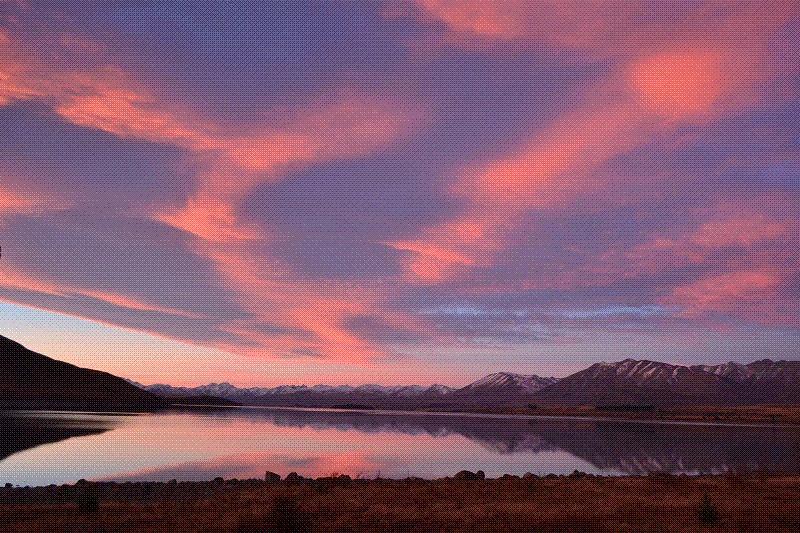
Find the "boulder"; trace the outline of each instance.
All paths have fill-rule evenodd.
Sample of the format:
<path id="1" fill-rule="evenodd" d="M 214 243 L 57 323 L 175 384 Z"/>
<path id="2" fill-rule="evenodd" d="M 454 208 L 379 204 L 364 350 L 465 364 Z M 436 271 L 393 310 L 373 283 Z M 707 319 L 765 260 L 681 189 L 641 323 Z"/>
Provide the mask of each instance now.
<path id="1" fill-rule="evenodd" d="M 302 475 L 301 477 L 297 472 L 291 472 L 285 477 L 285 481 L 289 483 L 297 483 L 302 481 L 305 479 Z"/>
<path id="2" fill-rule="evenodd" d="M 481 480 L 485 479 L 485 474 L 481 469 L 477 472 L 473 472 L 465 470 L 456 473 L 453 479 L 460 480 Z"/>

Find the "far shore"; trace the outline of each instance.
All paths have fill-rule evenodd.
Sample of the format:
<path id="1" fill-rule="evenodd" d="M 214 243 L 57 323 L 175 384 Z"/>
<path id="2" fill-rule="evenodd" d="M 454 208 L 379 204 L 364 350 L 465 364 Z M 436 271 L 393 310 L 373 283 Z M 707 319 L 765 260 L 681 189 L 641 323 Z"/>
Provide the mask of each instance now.
<path id="1" fill-rule="evenodd" d="M 81 481 L 73 485 L 38 487 L 0 487 L 0 530 L 11 531 L 391 531 L 800 531 L 800 475 L 771 475 L 763 474 L 704 476 L 599 477 L 577 472 L 568 476 L 504 476 L 498 479 L 483 479 L 482 473 L 462 472 L 453 477 L 434 480 L 353 479 L 336 475 L 312 480 L 291 474 L 283 479 L 269 472 L 260 480 L 217 479 L 203 482 L 145 482 L 125 483 Z"/>
<path id="2" fill-rule="evenodd" d="M 558 419 L 584 419 L 598 421 L 625 421 L 646 423 L 753 426 L 800 426 L 800 405 L 794 406 L 695 406 L 655 408 L 646 410 L 632 410 L 601 408 L 593 406 L 569 407 L 552 406 L 491 408 L 474 407 L 445 409 L 441 408 L 393 409 L 369 406 L 347 407 L 299 406 L 287 406 L 283 405 L 271 406 L 246 405 L 236 406 L 217 406 L 182 404 L 173 404 L 172 407 L 206 409 L 258 409 L 324 411 L 378 415 L 403 414 L 414 415 L 483 417 L 491 418 Z"/>

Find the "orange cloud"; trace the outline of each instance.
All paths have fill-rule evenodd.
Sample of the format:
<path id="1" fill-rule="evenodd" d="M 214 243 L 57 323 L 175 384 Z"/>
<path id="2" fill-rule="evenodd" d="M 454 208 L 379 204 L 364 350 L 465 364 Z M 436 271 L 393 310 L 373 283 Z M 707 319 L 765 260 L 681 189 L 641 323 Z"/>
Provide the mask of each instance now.
<path id="1" fill-rule="evenodd" d="M 0 185 L 0 212 L 6 211 L 13 212 L 27 209 L 33 206 L 36 203 L 29 198 L 20 196 L 8 188 Z"/>
<path id="2" fill-rule="evenodd" d="M 778 278 L 774 273 L 762 271 L 745 271 L 725 274 L 703 279 L 693 284 L 676 288 L 673 292 L 672 302 L 686 306 L 688 315 L 707 310 L 723 310 L 735 304 L 739 304 L 744 300 L 751 300 L 763 297 L 764 292 L 774 288 L 778 283 Z"/>
<path id="3" fill-rule="evenodd" d="M 646 106 L 658 114 L 677 119 L 683 117 L 705 114 L 719 97 L 722 89 L 722 68 L 720 56 L 712 52 L 691 52 L 689 53 L 669 53 L 646 58 L 634 64 L 630 73 L 631 84 L 639 95 Z"/>
<path id="4" fill-rule="evenodd" d="M 723 220 L 707 222 L 700 227 L 689 239 L 692 244 L 704 247 L 720 247 L 733 245 L 750 246 L 759 242 L 775 239 L 787 235 L 790 230 L 788 224 L 772 220 L 760 213 L 749 215 L 739 214 Z"/>
<path id="5" fill-rule="evenodd" d="M 690 265 L 712 267 L 720 276 L 723 272 L 740 271 L 762 271 L 781 260 L 781 255 L 796 247 L 796 223 L 788 219 L 776 219 L 759 212 L 745 212 L 740 208 L 736 211 L 728 206 L 718 206 L 708 219 L 698 224 L 696 228 L 681 235 L 655 234 L 647 241 L 630 249 L 611 249 L 580 268 L 582 274 L 577 277 L 600 284 L 610 284 L 622 279 L 656 276 L 674 269 L 683 269 Z M 733 255 L 724 253 L 727 247 L 740 247 L 744 249 Z M 572 272 L 566 276 L 574 282 L 576 273 Z"/>
<path id="6" fill-rule="evenodd" d="M 405 16 L 415 16 L 444 23 L 448 31 L 443 42 L 463 46 L 509 42 L 519 45 L 565 47 L 598 56 L 618 55 L 628 57 L 647 56 L 662 49 L 665 43 L 699 41 L 705 39 L 715 39 L 731 49 L 746 41 L 745 46 L 749 46 L 767 31 L 773 30 L 797 14 L 797 4 L 791 0 L 775 0 L 767 10 L 761 4 L 736 2 L 721 3 L 714 0 L 678 3 L 661 3 L 644 0 L 630 0 L 626 2 L 541 0 L 533 2 L 525 0 L 414 0 L 419 9 L 406 11 Z"/>
<path id="7" fill-rule="evenodd" d="M 369 310 L 373 296 L 350 288 L 317 286 L 312 283 L 296 282 L 290 268 L 269 257 L 269 230 L 238 220 L 237 205 L 258 184 L 281 179 L 288 172 L 321 162 L 367 155 L 403 138 L 425 117 L 391 96 L 372 97 L 355 90 L 339 90 L 295 110 L 276 109 L 265 117 L 262 126 L 237 130 L 200 116 L 189 106 L 161 98 L 124 70 L 103 64 L 101 59 L 76 62 L 50 60 L 45 46 L 32 47 L 12 40 L 0 54 L 0 105 L 23 99 L 45 99 L 63 119 L 80 126 L 101 130 L 123 138 L 134 138 L 181 147 L 205 169 L 198 176 L 194 195 L 184 204 L 149 214 L 154 219 L 197 236 L 195 249 L 212 260 L 230 290 L 239 295 L 243 306 L 268 323 L 310 332 L 311 338 L 280 338 L 254 332 L 248 337 L 265 349 L 226 345 L 235 352 L 261 356 L 311 354 L 343 360 L 362 360 L 383 351 L 347 331 L 344 322 L 349 314 Z M 160 307 L 119 294 L 74 288 L 59 288 L 58 295 L 80 295 L 133 310 L 183 314 L 181 310 Z M 60 34 L 58 42 L 67 45 L 65 53 L 103 52 L 93 43 Z M 16 278 L 17 287 L 41 292 L 52 285 Z M 262 246 L 257 256 L 247 245 L 255 240 Z M 20 207 L 19 199 L 14 197 L 13 206 Z M 11 207 L 10 196 L 3 201 Z"/>
<path id="8" fill-rule="evenodd" d="M 0 219 L 3 215 L 28 214 L 39 212 L 43 210 L 62 208 L 66 206 L 65 202 L 54 199 L 51 195 L 42 193 L 28 187 L 23 189 L 19 187 L 11 188 L 0 184 Z M 4 172 L 0 169 L 0 176 Z"/>
<path id="9" fill-rule="evenodd" d="M 210 199 L 204 202 L 196 199 L 189 199 L 187 206 L 180 208 L 168 208 L 160 212 L 152 214 L 154 219 L 192 234 L 205 240 L 223 242 L 255 240 L 261 237 L 259 229 L 250 225 L 240 223 L 234 213 L 234 209 L 230 204 Z"/>
<path id="10" fill-rule="evenodd" d="M 775 305 L 783 299 L 778 292 L 785 279 L 777 272 L 771 269 L 764 270 L 740 271 L 708 277 L 691 284 L 675 288 L 670 296 L 664 298 L 663 302 L 670 305 L 678 305 L 683 308 L 682 315 L 688 317 L 701 317 L 711 313 L 721 313 L 746 319 L 754 322 L 772 326 L 782 324 L 797 326 L 800 322 L 797 305 L 792 309 L 786 309 L 781 305 Z"/>
<path id="11" fill-rule="evenodd" d="M 454 33 L 492 40 L 518 41 L 523 40 L 538 40 L 558 45 L 579 48 L 595 47 L 611 40 L 613 36 L 619 37 L 618 28 L 631 26 L 641 10 L 641 2 L 628 2 L 623 6 L 610 2 L 565 2 L 557 0 L 542 0 L 534 2 L 523 0 L 496 0 L 491 2 L 479 0 L 416 0 L 427 16 L 445 23 Z"/>
<path id="12" fill-rule="evenodd" d="M 28 275 L 4 264 L 0 266 L 0 287 L 27 291 L 66 298 L 70 298 L 78 296 L 85 297 L 116 306 L 138 311 L 155 312 L 170 315 L 191 318 L 204 318 L 203 315 L 185 310 L 148 303 L 134 297 L 110 291 L 103 291 L 99 290 L 67 285 Z"/>
<path id="13" fill-rule="evenodd" d="M 258 320 L 281 325 L 297 334 L 281 336 L 266 335 L 253 331 L 244 336 L 251 339 L 260 347 L 254 348 L 243 348 L 239 346 L 229 346 L 225 348 L 240 354 L 264 357 L 325 358 L 348 363 L 363 363 L 378 356 L 385 355 L 385 347 L 377 346 L 348 331 L 346 321 L 349 316 L 379 311 L 376 303 L 379 297 L 377 289 L 364 286 L 331 282 L 302 281 L 297 279 L 289 266 L 254 253 L 245 245 L 223 247 L 221 243 L 203 242 L 204 250 L 238 297 L 242 306 Z"/>
<path id="14" fill-rule="evenodd" d="M 776 30 L 791 17 L 792 8 L 763 16 L 751 7 L 726 8 L 713 15 L 707 11 L 711 4 L 694 7 L 675 27 L 658 22 L 658 30 L 649 33 L 644 3 L 627 4 L 622 8 L 603 3 L 521 2 L 472 2 L 465 0 L 419 0 L 420 5 L 432 16 L 445 22 L 453 32 L 468 32 L 489 38 L 552 43 L 587 48 L 591 52 L 624 51 L 619 68 L 590 89 L 571 97 L 579 103 L 574 111 L 560 117 L 526 143 L 517 152 L 482 165 L 472 165 L 462 170 L 451 193 L 469 201 L 469 207 L 457 219 L 426 230 L 422 237 L 415 240 L 413 249 L 405 243 L 394 243 L 395 248 L 410 252 L 406 265 L 407 279 L 428 283 L 441 281 L 475 265 L 491 265 L 496 254 L 506 247 L 507 236 L 526 212 L 536 209 L 551 209 L 603 188 L 608 184 L 595 172 L 610 160 L 687 125 L 695 125 L 738 112 L 760 98 L 776 71 L 768 42 Z M 462 227 L 472 227 L 480 238 L 466 237 L 453 230 Z M 746 27 L 748 39 L 740 38 Z"/>

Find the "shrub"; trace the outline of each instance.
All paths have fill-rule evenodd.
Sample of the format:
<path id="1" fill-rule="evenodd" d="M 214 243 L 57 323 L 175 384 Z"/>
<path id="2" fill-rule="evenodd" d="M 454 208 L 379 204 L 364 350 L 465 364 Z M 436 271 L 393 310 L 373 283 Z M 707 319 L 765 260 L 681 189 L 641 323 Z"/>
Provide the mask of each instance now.
<path id="1" fill-rule="evenodd" d="M 481 470 L 474 473 L 466 470 L 462 470 L 454 475 L 452 479 L 459 480 L 481 480 L 485 479 L 485 473 Z"/>
<path id="2" fill-rule="evenodd" d="M 698 515 L 701 525 L 712 525 L 717 523 L 719 517 L 717 509 L 711 502 L 709 495 L 705 493 L 701 501 L 698 512 Z"/>
<path id="3" fill-rule="evenodd" d="M 237 529 L 239 533 L 262 532 L 266 531 L 275 532 L 285 532 L 300 533 L 312 531 L 311 514 L 301 509 L 295 499 L 287 496 L 279 496 L 274 501 L 271 511 L 264 515 L 251 516 L 241 519 Z"/>
<path id="4" fill-rule="evenodd" d="M 97 496 L 93 494 L 87 492 L 83 492 L 77 497 L 76 501 L 78 508 L 81 513 L 93 513 L 98 511 L 99 507 L 99 500 Z"/>

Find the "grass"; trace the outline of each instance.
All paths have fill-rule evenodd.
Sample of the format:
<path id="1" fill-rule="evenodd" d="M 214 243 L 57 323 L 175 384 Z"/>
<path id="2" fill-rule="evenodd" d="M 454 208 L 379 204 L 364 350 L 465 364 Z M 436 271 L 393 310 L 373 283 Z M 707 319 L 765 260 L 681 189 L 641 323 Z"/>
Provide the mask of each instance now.
<path id="1" fill-rule="evenodd" d="M 72 486 L 0 489 L 0 531 L 73 531 L 77 530 L 184 531 L 500 531 L 504 530 L 543 531 L 800 531 L 800 476 L 746 475 L 689 477 L 668 475 L 616 478 L 573 475 L 564 477 L 483 479 L 399 480 L 310 480 L 270 483 L 260 480 L 172 483 L 92 483 Z M 82 513 L 77 498 L 89 489 L 97 496 L 98 510 Z"/>

